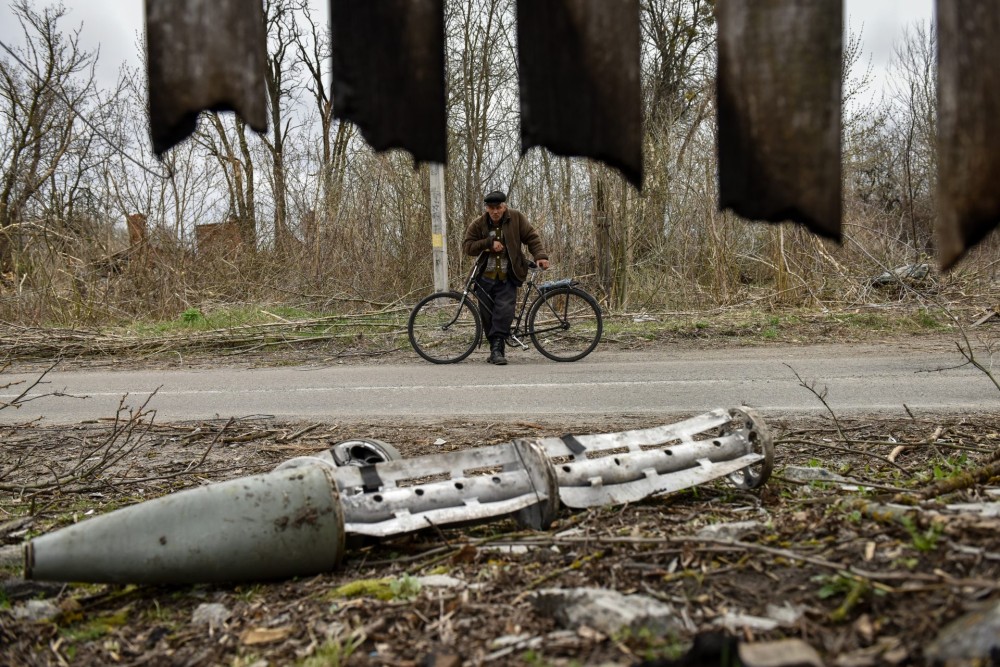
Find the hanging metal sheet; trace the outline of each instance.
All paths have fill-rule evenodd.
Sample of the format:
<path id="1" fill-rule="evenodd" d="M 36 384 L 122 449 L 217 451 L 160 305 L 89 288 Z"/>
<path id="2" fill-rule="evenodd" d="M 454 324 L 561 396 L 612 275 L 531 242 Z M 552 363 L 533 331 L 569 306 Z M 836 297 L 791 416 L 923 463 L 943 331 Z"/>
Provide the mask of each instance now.
<path id="1" fill-rule="evenodd" d="M 833 0 L 727 0 L 718 3 L 719 53 L 717 88 L 719 139 L 720 206 L 746 218 L 771 222 L 796 221 L 823 237 L 841 239 L 841 124 L 842 4 Z"/>
<path id="2" fill-rule="evenodd" d="M 160 155 L 187 137 L 195 130 L 198 114 L 203 111 L 235 111 L 250 127 L 259 132 L 267 131 L 267 111 L 265 73 L 266 36 L 261 3 L 236 0 L 145 0 L 150 132 L 154 151 Z"/>
<path id="3" fill-rule="evenodd" d="M 589 157 L 600 160 L 620 170 L 636 188 L 641 188 L 643 179 L 640 68 L 640 21 L 638 0 L 519 0 L 517 5 L 522 151 L 541 145 L 560 155 Z"/>
<path id="4" fill-rule="evenodd" d="M 950 268 L 971 248 L 995 228 L 1000 220 L 1000 73 L 1000 5 L 994 0 L 939 0 L 936 7 L 939 39 L 938 110 L 939 212 L 938 221 L 939 259 L 944 268 Z"/>
<path id="5" fill-rule="evenodd" d="M 409 151 L 417 162 L 433 162 L 445 164 L 447 160 L 446 131 L 444 0 L 331 0 L 332 60 L 332 84 L 335 117 L 355 122 L 371 147 L 378 151 L 399 148 Z"/>

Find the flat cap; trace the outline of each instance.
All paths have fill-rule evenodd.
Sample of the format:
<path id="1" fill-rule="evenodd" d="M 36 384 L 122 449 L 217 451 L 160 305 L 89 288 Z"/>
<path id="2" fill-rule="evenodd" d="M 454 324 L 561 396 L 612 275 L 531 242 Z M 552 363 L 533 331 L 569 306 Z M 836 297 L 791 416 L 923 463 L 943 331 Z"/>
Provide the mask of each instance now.
<path id="1" fill-rule="evenodd" d="M 498 204 L 506 202 L 506 194 L 503 192 L 498 190 L 488 193 L 484 198 L 484 202 L 487 204 Z"/>

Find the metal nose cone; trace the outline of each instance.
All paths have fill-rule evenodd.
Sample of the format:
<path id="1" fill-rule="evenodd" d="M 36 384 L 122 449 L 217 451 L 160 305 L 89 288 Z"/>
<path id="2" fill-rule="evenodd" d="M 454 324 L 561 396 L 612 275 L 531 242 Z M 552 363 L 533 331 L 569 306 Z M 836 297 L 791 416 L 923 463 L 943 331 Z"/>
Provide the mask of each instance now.
<path id="1" fill-rule="evenodd" d="M 324 466 L 313 465 L 242 478 L 179 492 L 90 519 L 32 540 L 25 548 L 25 578 L 49 581 L 166 584 L 256 581 L 315 574 L 336 569 L 344 550 L 344 518 L 337 487 L 330 470 Z"/>

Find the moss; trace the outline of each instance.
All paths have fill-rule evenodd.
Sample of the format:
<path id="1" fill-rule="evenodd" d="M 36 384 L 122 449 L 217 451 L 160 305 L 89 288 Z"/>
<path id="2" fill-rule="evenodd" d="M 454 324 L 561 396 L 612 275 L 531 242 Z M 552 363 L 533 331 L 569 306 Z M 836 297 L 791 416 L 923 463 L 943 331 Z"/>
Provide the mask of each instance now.
<path id="1" fill-rule="evenodd" d="M 392 586 L 394 579 L 390 578 L 380 578 L 378 579 L 365 579 L 353 581 L 338 587 L 328 593 L 328 597 L 337 599 L 342 598 L 371 597 L 381 600 L 392 600 L 395 596 Z"/>

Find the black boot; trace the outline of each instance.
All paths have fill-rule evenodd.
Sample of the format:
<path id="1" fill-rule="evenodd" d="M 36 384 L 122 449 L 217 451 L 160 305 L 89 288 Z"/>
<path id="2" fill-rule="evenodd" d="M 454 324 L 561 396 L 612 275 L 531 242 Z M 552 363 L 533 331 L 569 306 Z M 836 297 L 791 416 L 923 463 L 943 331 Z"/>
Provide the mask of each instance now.
<path id="1" fill-rule="evenodd" d="M 488 362 L 497 365 L 506 365 L 507 361 L 504 355 L 504 338 L 501 336 L 495 336 L 490 339 L 491 353 Z"/>

